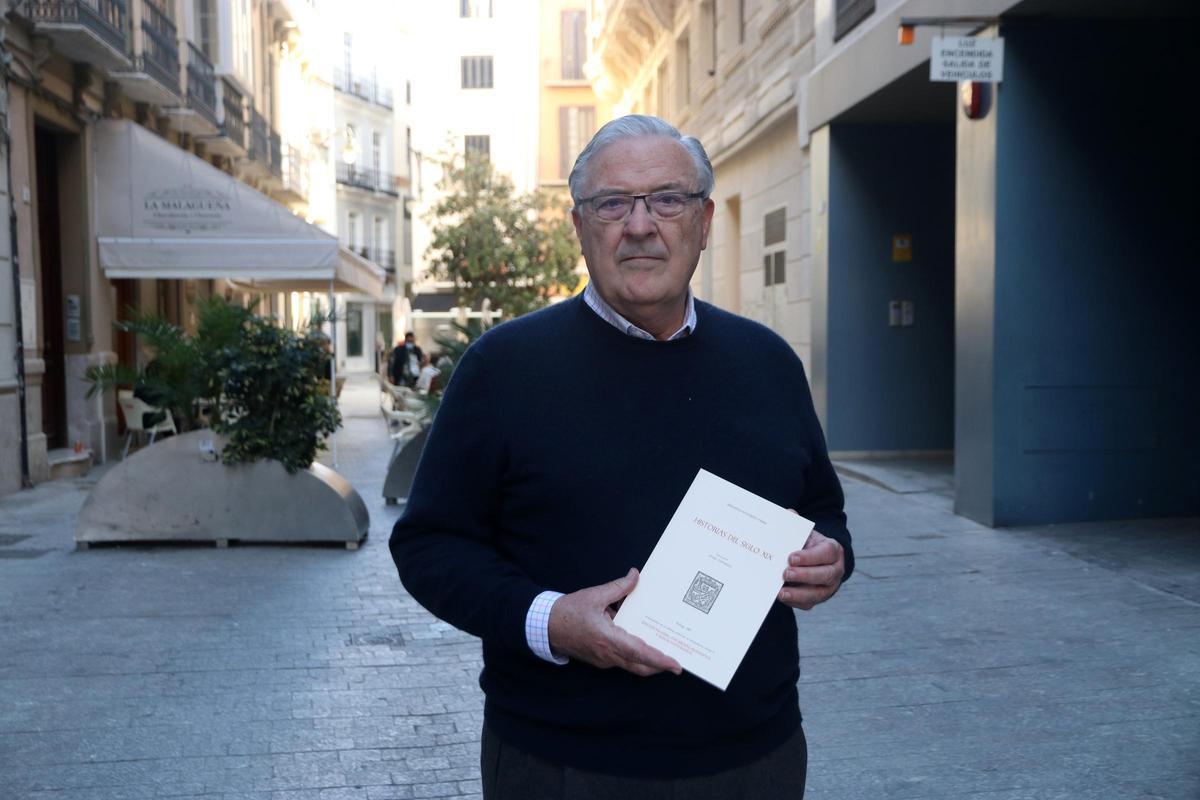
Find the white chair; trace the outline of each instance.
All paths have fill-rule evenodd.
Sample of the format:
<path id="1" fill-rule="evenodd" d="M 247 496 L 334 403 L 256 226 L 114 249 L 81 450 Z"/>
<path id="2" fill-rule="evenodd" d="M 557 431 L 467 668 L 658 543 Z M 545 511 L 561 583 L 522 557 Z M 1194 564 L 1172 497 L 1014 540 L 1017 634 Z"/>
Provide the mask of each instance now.
<path id="1" fill-rule="evenodd" d="M 170 409 L 158 409 L 135 397 L 132 390 L 118 390 L 118 401 L 124 415 L 127 429 L 127 436 L 121 459 L 125 460 L 133 435 L 138 432 L 149 434 L 149 443 L 152 445 L 158 432 L 178 434 Z M 165 414 L 165 418 L 150 428 L 146 428 L 143 424 L 144 414 L 160 412 Z"/>

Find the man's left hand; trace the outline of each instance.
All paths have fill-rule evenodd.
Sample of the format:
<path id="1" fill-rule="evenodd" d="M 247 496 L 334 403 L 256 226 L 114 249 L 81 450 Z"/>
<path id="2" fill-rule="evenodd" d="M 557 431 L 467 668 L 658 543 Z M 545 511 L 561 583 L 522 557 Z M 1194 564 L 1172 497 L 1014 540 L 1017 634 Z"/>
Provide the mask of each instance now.
<path id="1" fill-rule="evenodd" d="M 785 583 L 778 596 L 779 600 L 790 607 L 808 610 L 832 597 L 838 589 L 845 573 L 844 552 L 842 545 L 834 539 L 826 537 L 814 530 L 802 549 L 789 554 L 788 566 L 783 575 Z"/>

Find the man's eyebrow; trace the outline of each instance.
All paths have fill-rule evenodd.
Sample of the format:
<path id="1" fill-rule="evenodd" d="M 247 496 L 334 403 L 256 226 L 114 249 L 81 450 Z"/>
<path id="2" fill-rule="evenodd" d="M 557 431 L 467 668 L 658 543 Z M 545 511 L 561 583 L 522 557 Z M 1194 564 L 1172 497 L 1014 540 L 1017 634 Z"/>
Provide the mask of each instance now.
<path id="1" fill-rule="evenodd" d="M 676 191 L 685 192 L 690 191 L 684 183 L 680 182 L 670 182 L 653 188 L 646 192 L 636 192 L 626 189 L 612 188 L 608 187 L 597 189 L 591 196 L 619 195 L 648 194 L 653 194 L 666 191 Z"/>

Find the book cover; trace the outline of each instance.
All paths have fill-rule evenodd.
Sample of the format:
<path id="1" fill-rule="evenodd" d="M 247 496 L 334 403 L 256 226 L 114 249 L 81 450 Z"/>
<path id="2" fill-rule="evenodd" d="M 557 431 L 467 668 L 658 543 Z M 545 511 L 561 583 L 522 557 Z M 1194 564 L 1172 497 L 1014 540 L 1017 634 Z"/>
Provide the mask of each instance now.
<path id="1" fill-rule="evenodd" d="M 677 660 L 684 669 L 725 691 L 783 584 L 788 555 L 803 547 L 813 527 L 813 523 L 701 468 L 641 571 L 636 589 L 623 601 L 613 623 Z"/>

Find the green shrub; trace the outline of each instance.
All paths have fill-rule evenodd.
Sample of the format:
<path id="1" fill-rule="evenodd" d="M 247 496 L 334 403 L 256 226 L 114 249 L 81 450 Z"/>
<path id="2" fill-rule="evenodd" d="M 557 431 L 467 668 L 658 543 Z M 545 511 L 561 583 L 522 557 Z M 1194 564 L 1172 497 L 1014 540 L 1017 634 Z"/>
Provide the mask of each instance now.
<path id="1" fill-rule="evenodd" d="M 279 327 L 274 321 L 219 298 L 209 298 L 199 303 L 197 332 L 192 335 L 154 315 L 131 312 L 129 320 L 118 323 L 119 328 L 141 336 L 153 359 L 141 372 L 121 364 L 90 368 L 84 377 L 92 383 L 89 394 L 126 385 L 140 386 L 173 414 L 185 431 L 202 425 L 198 410 L 205 405 L 211 409 L 212 428 L 228 438 L 222 457 L 226 464 L 248 463 L 266 458 L 281 462 L 290 474 L 313 463 L 326 437 L 338 428 L 342 418 L 329 389 L 330 346 L 319 326 L 325 320 L 315 317 L 303 334 Z"/>

